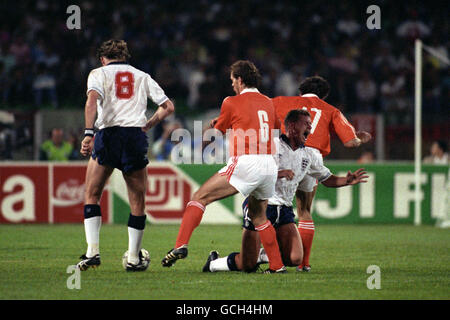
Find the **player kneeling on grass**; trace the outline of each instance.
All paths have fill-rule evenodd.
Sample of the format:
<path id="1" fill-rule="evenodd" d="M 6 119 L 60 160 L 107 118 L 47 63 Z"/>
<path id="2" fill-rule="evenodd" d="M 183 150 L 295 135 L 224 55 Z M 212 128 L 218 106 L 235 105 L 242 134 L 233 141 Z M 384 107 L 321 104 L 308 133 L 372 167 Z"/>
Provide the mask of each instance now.
<path id="1" fill-rule="evenodd" d="M 301 264 L 303 257 L 303 248 L 301 239 L 294 220 L 295 216 L 293 210 L 292 204 L 296 191 L 302 188 L 302 182 L 307 175 L 316 179 L 327 187 L 341 187 L 366 182 L 368 177 L 363 169 L 359 169 L 354 172 L 348 172 L 347 176 L 341 177 L 333 175 L 311 148 L 304 146 L 311 129 L 311 117 L 307 110 L 296 109 L 289 112 L 285 119 L 286 135 L 281 135 L 277 149 L 278 177 L 275 188 L 275 195 L 268 200 L 268 206 L 266 211 L 267 217 L 275 228 L 282 258 L 284 265 L 293 267 Z M 248 216 L 248 198 L 243 203 L 244 218 L 241 253 L 235 252 L 220 259 L 217 251 L 211 251 L 203 270 L 204 272 L 227 271 L 245 271 L 249 272 L 256 271 L 259 264 L 268 262 L 268 258 L 261 247 L 259 237 L 251 220 Z"/>
<path id="2" fill-rule="evenodd" d="M 129 244 L 127 254 L 127 263 L 125 267 L 127 271 L 144 271 L 148 266 L 149 258 L 145 250 L 141 250 L 141 244 L 146 221 L 145 208 L 145 197 L 147 182 L 147 174 L 146 167 L 148 163 L 147 155 L 148 145 L 146 132 L 173 112 L 174 106 L 157 83 L 147 74 L 129 65 L 126 61 L 130 56 L 128 52 L 126 41 L 121 40 L 110 40 L 103 43 L 99 49 L 97 54 L 103 66 L 93 70 L 89 75 L 87 83 L 87 99 L 85 109 L 85 122 L 86 126 L 85 135 L 81 145 L 81 155 L 86 156 L 92 155 L 87 165 L 84 216 L 84 222 L 86 239 L 88 246 L 86 254 L 82 255 L 77 267 L 83 271 L 100 265 L 99 240 L 101 221 L 100 199 L 106 182 L 115 168 L 121 170 L 127 186 L 131 211 L 128 222 Z M 148 97 L 160 107 L 149 120 L 145 117 Z M 95 124 L 99 130 L 94 139 L 94 123 L 98 110 L 98 116 Z"/>
<path id="3" fill-rule="evenodd" d="M 362 131 L 356 131 L 340 110 L 325 101 L 330 92 L 330 87 L 327 80 L 319 76 L 314 76 L 304 79 L 299 86 L 300 96 L 280 96 L 272 99 L 278 119 L 284 119 L 290 110 L 297 109 L 305 109 L 312 113 L 312 127 L 311 132 L 307 139 L 306 146 L 314 149 L 319 157 L 324 157 L 330 153 L 330 133 L 334 132 L 346 148 L 355 148 L 364 143 L 368 143 L 372 138 L 368 132 Z M 303 188 L 299 189 L 296 194 L 297 211 L 299 223 L 298 228 L 302 241 L 304 252 L 302 264 L 298 266 L 298 271 L 308 271 L 311 269 L 310 262 L 310 257 L 315 229 L 314 222 L 311 213 L 312 204 L 317 188 L 317 180 L 307 175 L 302 182 Z M 286 132 L 283 125 L 280 132 Z"/>

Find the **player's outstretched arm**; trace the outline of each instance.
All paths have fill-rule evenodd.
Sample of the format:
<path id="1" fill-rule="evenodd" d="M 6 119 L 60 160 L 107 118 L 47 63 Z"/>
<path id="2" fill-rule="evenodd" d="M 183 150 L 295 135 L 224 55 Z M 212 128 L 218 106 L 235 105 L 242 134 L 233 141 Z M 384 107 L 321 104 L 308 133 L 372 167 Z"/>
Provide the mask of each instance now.
<path id="1" fill-rule="evenodd" d="M 348 171 L 347 175 L 344 177 L 337 176 L 332 174 L 329 178 L 321 183 L 327 187 L 334 188 L 357 184 L 361 183 L 365 183 L 369 177 L 366 172 L 362 167 L 354 172 Z"/>
<path id="2" fill-rule="evenodd" d="M 174 105 L 170 99 L 168 100 L 167 100 L 159 106 L 157 110 L 142 129 L 145 132 L 149 130 L 166 118 L 175 111 L 175 109 Z"/>

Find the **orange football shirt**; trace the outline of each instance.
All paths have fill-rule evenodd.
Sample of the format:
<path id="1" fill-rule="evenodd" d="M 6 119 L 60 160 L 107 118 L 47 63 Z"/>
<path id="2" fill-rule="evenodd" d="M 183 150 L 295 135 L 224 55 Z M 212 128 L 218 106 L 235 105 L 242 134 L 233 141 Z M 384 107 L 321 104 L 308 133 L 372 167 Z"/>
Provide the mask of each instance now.
<path id="1" fill-rule="evenodd" d="M 289 111 L 295 109 L 306 109 L 311 115 L 312 127 L 311 132 L 306 141 L 306 146 L 312 147 L 318 149 L 324 157 L 330 153 L 330 132 L 333 131 L 337 134 L 340 140 L 344 143 L 356 138 L 355 129 L 338 109 L 327 103 L 313 94 L 306 94 L 302 96 L 287 97 L 283 96 L 277 97 L 272 99 L 275 108 L 276 114 L 281 124 L 281 131 L 285 133 L 284 120 Z"/>
<path id="2" fill-rule="evenodd" d="M 273 138 L 274 130 L 280 128 L 280 124 L 275 114 L 272 100 L 266 96 L 258 92 L 257 89 L 246 89 L 238 95 L 225 98 L 222 104 L 220 114 L 214 127 L 225 134 L 231 128 L 229 137 L 230 147 L 230 156 L 239 156 L 245 154 L 274 154 L 275 150 Z"/>

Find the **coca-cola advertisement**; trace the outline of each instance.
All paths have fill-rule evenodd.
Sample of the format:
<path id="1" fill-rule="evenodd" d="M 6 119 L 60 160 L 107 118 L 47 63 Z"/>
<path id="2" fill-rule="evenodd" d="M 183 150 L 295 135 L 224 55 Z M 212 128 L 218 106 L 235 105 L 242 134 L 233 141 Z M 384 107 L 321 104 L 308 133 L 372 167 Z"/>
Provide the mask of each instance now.
<path id="1" fill-rule="evenodd" d="M 55 165 L 53 168 L 53 192 L 51 200 L 53 215 L 53 223 L 78 223 L 83 222 L 84 217 L 83 213 L 84 201 L 85 179 L 86 169 L 86 165 Z M 102 196 L 100 205 L 103 212 L 108 213 L 108 194 L 107 196 L 108 190 L 105 190 Z M 102 218 L 105 223 L 106 220 L 106 214 L 102 214 Z"/>

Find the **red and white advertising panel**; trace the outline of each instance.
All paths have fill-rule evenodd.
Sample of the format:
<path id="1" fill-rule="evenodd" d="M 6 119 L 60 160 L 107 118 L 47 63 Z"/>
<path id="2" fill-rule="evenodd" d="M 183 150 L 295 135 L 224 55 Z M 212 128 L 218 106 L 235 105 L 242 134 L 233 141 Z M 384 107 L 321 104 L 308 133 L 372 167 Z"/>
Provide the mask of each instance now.
<path id="1" fill-rule="evenodd" d="M 191 186 L 188 181 L 187 181 L 169 166 L 164 167 L 162 166 L 147 166 L 148 178 L 148 185 L 145 199 L 146 209 L 146 213 L 156 219 L 181 219 L 183 215 L 185 207 L 190 200 L 191 194 Z"/>
<path id="2" fill-rule="evenodd" d="M 62 164 L 46 163 L 33 164 L 29 163 L 17 164 L 0 164 L 0 223 L 83 223 L 83 217 L 86 164 Z M 107 223 L 110 214 L 108 187 L 106 187 L 101 200 L 102 220 Z"/>
<path id="3" fill-rule="evenodd" d="M 0 223 L 48 223 L 49 215 L 49 188 L 48 183 L 49 169 L 47 165 L 19 166 L 2 166 L 0 168 Z"/>

